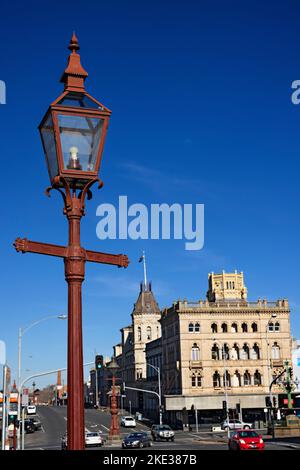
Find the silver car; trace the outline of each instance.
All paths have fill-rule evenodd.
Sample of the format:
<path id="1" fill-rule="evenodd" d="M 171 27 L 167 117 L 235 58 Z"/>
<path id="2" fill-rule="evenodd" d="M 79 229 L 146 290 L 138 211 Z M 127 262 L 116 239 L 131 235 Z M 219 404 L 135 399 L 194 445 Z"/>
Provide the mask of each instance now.
<path id="1" fill-rule="evenodd" d="M 175 435 L 174 431 L 167 425 L 153 425 L 151 428 L 151 434 L 154 441 L 158 440 L 157 439 L 169 441 L 169 440 L 174 441 Z"/>
<path id="2" fill-rule="evenodd" d="M 230 430 L 241 429 L 249 429 L 253 427 L 253 425 L 252 423 L 248 423 L 235 419 L 228 419 L 230 420 L 226 420 L 221 424 L 221 428 L 224 430 L 228 430 L 228 427 Z"/>

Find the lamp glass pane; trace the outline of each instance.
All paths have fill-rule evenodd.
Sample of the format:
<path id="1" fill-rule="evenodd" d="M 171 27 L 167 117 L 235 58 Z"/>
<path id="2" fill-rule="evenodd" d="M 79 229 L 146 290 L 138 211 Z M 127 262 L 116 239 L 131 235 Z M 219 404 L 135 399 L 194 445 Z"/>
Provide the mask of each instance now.
<path id="1" fill-rule="evenodd" d="M 98 109 L 103 110 L 103 107 L 99 106 L 99 104 L 98 103 L 87 96 L 85 94 L 81 93 L 80 93 L 71 92 L 66 95 L 57 103 L 58 105 L 75 107 L 86 108 Z"/>
<path id="2" fill-rule="evenodd" d="M 53 122 L 51 114 L 49 114 L 42 127 L 40 131 L 48 164 L 50 173 L 51 180 L 58 175 L 58 165 L 56 147 L 54 133 Z"/>
<path id="3" fill-rule="evenodd" d="M 62 150 L 64 167 L 65 170 L 74 170 L 88 172 L 94 172 L 102 133 L 104 120 L 100 118 L 96 118 L 59 114 L 58 119 L 61 146 Z"/>

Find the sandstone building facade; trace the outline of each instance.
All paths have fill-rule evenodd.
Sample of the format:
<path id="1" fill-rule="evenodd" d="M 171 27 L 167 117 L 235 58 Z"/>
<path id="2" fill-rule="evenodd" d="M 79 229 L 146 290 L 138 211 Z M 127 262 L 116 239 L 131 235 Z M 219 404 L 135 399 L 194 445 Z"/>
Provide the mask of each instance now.
<path id="1" fill-rule="evenodd" d="M 211 272 L 208 276 L 208 289 L 205 300 L 193 302 L 179 300 L 161 312 L 156 301 L 150 285 L 142 284 L 138 299 L 132 313 L 132 323 L 121 330 L 121 342 L 113 348 L 120 367 L 120 374 L 126 385 L 141 389 L 158 391 L 157 367 L 160 371 L 165 418 L 174 423 L 182 417 L 182 410 L 189 410 L 193 407 L 207 414 L 222 410 L 223 402 L 227 393 L 229 408 L 234 409 L 238 403 L 242 409 L 255 412 L 263 412 L 269 391 L 269 385 L 274 375 L 281 371 L 286 360 L 291 361 L 290 309 L 286 298 L 269 303 L 266 299 L 249 302 L 243 272 L 223 273 L 217 274 Z M 125 404 L 133 411 L 139 411 L 153 418 L 158 414 L 158 403 L 156 397 L 146 393 L 126 390 Z M 275 387 L 272 392 L 274 396 L 283 391 Z"/>

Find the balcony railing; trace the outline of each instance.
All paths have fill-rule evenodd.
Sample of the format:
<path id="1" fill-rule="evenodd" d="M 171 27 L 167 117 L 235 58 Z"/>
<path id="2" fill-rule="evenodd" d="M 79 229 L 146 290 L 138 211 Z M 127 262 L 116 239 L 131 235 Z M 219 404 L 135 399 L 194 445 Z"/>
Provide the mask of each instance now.
<path id="1" fill-rule="evenodd" d="M 271 362 L 273 368 L 283 367 L 284 365 L 284 361 L 281 359 L 272 359 Z"/>
<path id="2" fill-rule="evenodd" d="M 189 366 L 190 364 L 190 369 L 196 369 L 204 367 L 202 365 L 202 361 L 198 360 L 190 360 Z"/>
<path id="3" fill-rule="evenodd" d="M 213 302 L 205 301 L 201 300 L 197 302 L 188 302 L 187 300 L 181 301 L 179 300 L 175 305 L 179 307 L 180 310 L 190 309 L 194 309 L 215 308 L 245 308 L 262 309 L 260 308 L 272 309 L 276 308 L 286 309 L 289 307 L 288 300 L 284 299 L 270 302 L 265 299 L 263 300 L 259 300 L 256 302 L 248 302 L 245 300 L 240 299 L 236 300 L 222 300 Z"/>

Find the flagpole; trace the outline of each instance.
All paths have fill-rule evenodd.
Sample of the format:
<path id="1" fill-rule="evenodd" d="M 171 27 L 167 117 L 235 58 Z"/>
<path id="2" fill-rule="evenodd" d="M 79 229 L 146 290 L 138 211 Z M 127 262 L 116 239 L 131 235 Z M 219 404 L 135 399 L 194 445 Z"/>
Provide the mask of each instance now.
<path id="1" fill-rule="evenodd" d="M 147 277 L 146 266 L 146 262 L 145 251 L 143 251 L 143 259 L 144 275 L 144 284 L 146 290 L 147 287 Z"/>

